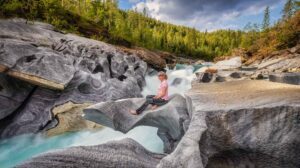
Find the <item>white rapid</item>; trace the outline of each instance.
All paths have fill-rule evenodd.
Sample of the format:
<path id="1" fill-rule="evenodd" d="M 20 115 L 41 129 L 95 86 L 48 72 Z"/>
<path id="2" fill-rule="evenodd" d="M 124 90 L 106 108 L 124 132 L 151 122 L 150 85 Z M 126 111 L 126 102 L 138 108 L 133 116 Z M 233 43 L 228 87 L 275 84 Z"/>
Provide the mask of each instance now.
<path id="1" fill-rule="evenodd" d="M 184 69 L 178 70 L 171 70 L 167 68 L 168 81 L 169 85 L 169 94 L 171 95 L 176 93 L 180 94 L 184 94 L 185 92 L 191 88 L 191 83 L 194 78 L 196 78 L 196 76 L 193 71 L 195 71 L 194 70 L 193 66 L 188 66 Z M 154 76 L 146 76 L 146 85 L 142 93 L 144 96 L 156 94 L 157 91 L 160 83 L 156 75 L 152 75 Z M 173 83 L 177 80 L 182 80 L 176 84 Z"/>
<path id="2" fill-rule="evenodd" d="M 137 141 L 147 149 L 154 152 L 163 153 L 163 143 L 157 135 L 157 128 L 141 126 L 132 130 L 126 134 L 113 130 L 109 128 L 105 128 L 97 131 L 83 131 L 65 134 L 49 138 L 47 138 L 41 135 L 24 135 L 5 140 L 0 141 L 0 149 L 1 153 L 0 158 L 0 168 L 9 168 L 14 166 L 28 159 L 41 153 L 47 152 L 51 150 L 60 149 L 75 146 L 79 146 L 98 145 L 113 140 L 117 140 L 125 138 L 131 138 Z M 193 73 L 193 66 L 189 66 L 184 69 L 180 70 L 166 70 L 169 77 L 169 93 L 171 94 L 178 93 L 182 94 L 186 91 L 191 88 L 191 82 L 195 76 Z M 156 94 L 159 83 L 159 79 L 155 76 L 146 76 L 146 85 L 143 91 L 143 95 L 145 96 L 149 94 Z M 177 82 L 177 85 L 172 85 L 172 84 L 176 78 L 180 78 L 182 82 Z"/>

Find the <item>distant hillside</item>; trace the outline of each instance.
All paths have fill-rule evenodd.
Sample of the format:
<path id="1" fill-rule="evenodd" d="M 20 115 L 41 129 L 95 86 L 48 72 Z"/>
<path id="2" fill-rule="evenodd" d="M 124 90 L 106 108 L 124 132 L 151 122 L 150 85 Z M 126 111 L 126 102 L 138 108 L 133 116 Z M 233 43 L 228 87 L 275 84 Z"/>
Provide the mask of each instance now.
<path id="1" fill-rule="evenodd" d="M 183 57 L 211 60 L 219 56 L 229 55 L 233 49 L 242 47 L 252 53 L 273 51 L 279 48 L 289 47 L 296 44 L 295 40 L 299 36 L 297 21 L 299 22 L 299 16 L 293 16 L 293 22 L 289 18 L 279 22 L 274 27 L 262 30 L 256 26 L 253 26 L 244 31 L 225 30 L 221 30 L 213 32 L 200 32 L 195 29 L 182 26 L 178 26 L 159 21 L 148 17 L 146 13 L 142 14 L 131 10 L 127 11 L 120 10 L 116 1 L 112 0 L 108 0 L 104 1 L 100 0 L 31 0 L 24 1 L 14 0 L 5 0 L 0 2 L 0 16 L 5 18 L 10 17 L 22 17 L 31 20 L 40 20 L 55 25 L 57 29 L 79 34 L 83 36 L 100 40 L 114 44 L 130 47 L 131 46 L 137 46 L 147 48 L 151 50 L 159 50 L 171 52 Z M 277 30 L 281 31 L 281 39 L 277 38 L 273 38 Z M 289 24 L 296 26 L 296 29 L 290 30 Z M 270 38 L 273 39 L 270 44 Z"/>

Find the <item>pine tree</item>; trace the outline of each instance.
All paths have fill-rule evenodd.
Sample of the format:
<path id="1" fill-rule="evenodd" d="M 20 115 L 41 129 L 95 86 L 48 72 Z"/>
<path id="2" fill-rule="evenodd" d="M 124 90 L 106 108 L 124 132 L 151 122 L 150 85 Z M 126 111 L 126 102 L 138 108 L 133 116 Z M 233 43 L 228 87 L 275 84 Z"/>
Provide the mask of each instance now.
<path id="1" fill-rule="evenodd" d="M 262 25 L 263 30 L 267 30 L 269 28 L 270 24 L 270 13 L 269 6 L 267 6 L 264 12 L 264 17 Z"/>
<path id="2" fill-rule="evenodd" d="M 287 1 L 282 12 L 283 14 L 282 18 L 284 19 L 282 20 L 286 20 L 288 19 L 294 14 L 295 10 L 294 11 L 295 7 L 295 2 L 292 0 L 287 0 Z"/>
<path id="3" fill-rule="evenodd" d="M 145 6 L 143 9 L 143 14 L 146 18 L 147 16 L 147 10 Z"/>

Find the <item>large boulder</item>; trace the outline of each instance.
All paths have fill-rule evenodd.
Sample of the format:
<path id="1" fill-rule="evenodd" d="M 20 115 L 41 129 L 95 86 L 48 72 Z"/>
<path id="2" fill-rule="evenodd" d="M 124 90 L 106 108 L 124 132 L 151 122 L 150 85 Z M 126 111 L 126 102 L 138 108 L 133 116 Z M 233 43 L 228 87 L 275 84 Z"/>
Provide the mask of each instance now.
<path id="1" fill-rule="evenodd" d="M 265 81 L 235 81 L 226 83 L 200 84 L 194 85 L 192 89 L 187 93 L 187 101 L 191 106 L 191 122 L 187 131 L 178 145 L 174 152 L 162 159 L 158 167 L 207 167 L 211 168 L 220 167 L 251 167 L 296 168 L 300 166 L 299 161 L 300 143 L 299 139 L 300 133 L 299 127 L 300 105 L 300 87 L 296 86 L 269 82 Z"/>
<path id="2" fill-rule="evenodd" d="M 234 57 L 232 58 L 231 58 L 227 60 L 220 61 L 213 65 L 213 68 L 220 70 L 229 69 L 233 69 L 240 68 L 242 66 L 242 62 L 241 57 Z"/>
<path id="3" fill-rule="evenodd" d="M 146 99 L 129 99 L 114 101 L 100 103 L 89 107 L 84 110 L 84 118 L 97 123 L 114 129 L 122 132 L 126 133 L 135 127 L 141 125 L 157 127 L 158 129 L 158 134 L 164 142 L 165 146 L 165 152 L 171 152 L 177 144 L 183 135 L 187 128 L 189 123 L 189 118 L 188 111 L 185 98 L 180 95 L 174 95 L 166 105 L 160 107 L 155 110 L 147 109 L 141 115 L 135 116 L 130 114 L 129 111 L 133 109 L 137 109 Z"/>
<path id="4" fill-rule="evenodd" d="M 96 146 L 78 147 L 69 148 L 64 150 L 59 150 L 43 154 L 40 155 L 15 167 L 22 168 L 28 168 L 37 167 L 41 168 L 62 167 L 90 167 L 113 168 L 119 167 L 144 168 L 154 168 L 165 155 L 153 153 L 148 151 L 136 142 L 130 139 L 126 139 L 119 141 L 114 141 L 104 144 Z"/>
<path id="5" fill-rule="evenodd" d="M 0 80 L 0 104 L 4 104 L 0 115 L 0 119 L 11 115 L 0 123 L 0 138 L 5 138 L 26 133 L 34 133 L 52 128 L 59 124 L 52 111 L 55 107 L 64 105 L 68 102 L 72 102 L 76 104 L 94 103 L 125 98 L 141 97 L 141 91 L 145 83 L 144 77 L 147 70 L 147 64 L 134 54 L 128 54 L 116 47 L 102 42 L 85 38 L 70 34 L 64 34 L 54 31 L 51 25 L 40 23 L 26 24 L 25 20 L 18 19 L 16 20 L 0 20 L 0 74 L 8 77 Z M 72 130 L 80 129 L 77 127 L 69 129 Z"/>

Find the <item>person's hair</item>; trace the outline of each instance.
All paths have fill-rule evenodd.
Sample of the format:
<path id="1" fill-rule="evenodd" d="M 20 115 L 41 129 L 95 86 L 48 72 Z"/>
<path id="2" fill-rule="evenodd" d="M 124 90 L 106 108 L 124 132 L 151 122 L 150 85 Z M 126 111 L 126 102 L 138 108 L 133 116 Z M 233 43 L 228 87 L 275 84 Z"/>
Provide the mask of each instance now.
<path id="1" fill-rule="evenodd" d="M 168 77 L 167 74 L 165 72 L 161 71 L 158 73 L 158 76 L 164 76 L 164 77 L 167 81 Z"/>

